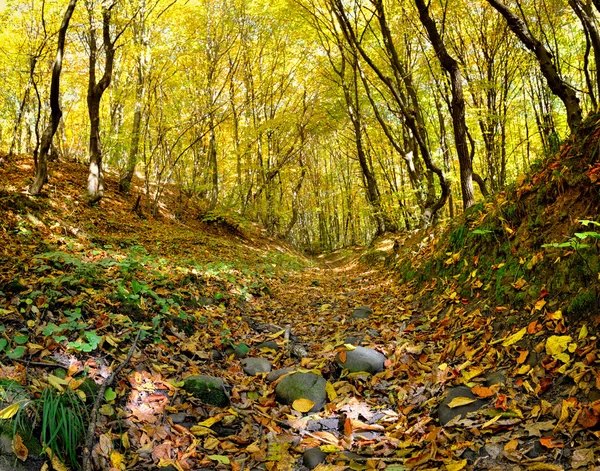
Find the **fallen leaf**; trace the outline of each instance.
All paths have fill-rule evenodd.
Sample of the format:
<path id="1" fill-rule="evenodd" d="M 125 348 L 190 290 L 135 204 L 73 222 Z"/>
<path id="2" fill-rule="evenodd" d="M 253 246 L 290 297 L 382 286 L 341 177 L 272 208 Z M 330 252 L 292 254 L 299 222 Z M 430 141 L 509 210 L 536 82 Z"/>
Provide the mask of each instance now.
<path id="1" fill-rule="evenodd" d="M 454 408 L 470 404 L 476 401 L 477 400 L 473 398 L 463 397 L 455 397 L 448 405 L 449 408 Z"/>
<path id="2" fill-rule="evenodd" d="M 300 412 L 304 413 L 308 412 L 315 406 L 315 402 L 305 398 L 300 398 L 293 401 L 292 408 L 297 411 Z"/>
<path id="3" fill-rule="evenodd" d="M 482 386 L 476 386 L 472 388 L 471 387 L 471 391 L 477 396 L 481 398 L 486 398 L 491 396 L 495 393 L 490 388 Z"/>
<path id="4" fill-rule="evenodd" d="M 0 419 L 9 419 L 13 417 L 18 411 L 20 407 L 19 403 L 15 402 L 7 407 L 0 411 Z"/>
<path id="5" fill-rule="evenodd" d="M 12 448 L 14 453 L 16 457 L 22 461 L 26 461 L 28 456 L 28 449 L 23 442 L 22 437 L 16 432 L 12 441 Z"/>
<path id="6" fill-rule="evenodd" d="M 505 339 L 502 343 L 503 347 L 507 347 L 514 344 L 522 339 L 527 332 L 527 328 L 522 328 L 522 329 Z"/>
<path id="7" fill-rule="evenodd" d="M 464 460 L 454 462 L 446 463 L 445 466 L 446 471 L 459 471 L 465 468 L 467 464 L 467 459 L 462 459 Z"/>

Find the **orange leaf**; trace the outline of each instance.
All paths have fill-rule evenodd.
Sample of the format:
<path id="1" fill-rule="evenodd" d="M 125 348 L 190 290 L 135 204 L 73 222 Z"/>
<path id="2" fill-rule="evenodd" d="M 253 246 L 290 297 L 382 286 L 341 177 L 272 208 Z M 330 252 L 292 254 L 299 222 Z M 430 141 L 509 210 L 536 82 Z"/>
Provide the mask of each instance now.
<path id="1" fill-rule="evenodd" d="M 28 456 L 28 450 L 23 441 L 21 437 L 18 433 L 15 433 L 12 443 L 13 451 L 18 459 L 22 461 L 26 461 Z"/>
<path id="2" fill-rule="evenodd" d="M 340 362 L 345 363 L 346 361 L 346 351 L 344 350 L 340 352 L 339 353 L 339 358 Z"/>
<path id="3" fill-rule="evenodd" d="M 527 333 L 530 334 L 535 334 L 537 329 L 537 320 L 530 323 L 527 328 Z"/>
<path id="4" fill-rule="evenodd" d="M 475 395 L 481 398 L 486 398 L 492 396 L 494 393 L 490 388 L 482 386 L 476 386 L 471 389 L 471 390 Z"/>
<path id="5" fill-rule="evenodd" d="M 519 356 L 517 360 L 517 364 L 523 364 L 526 360 L 529 354 L 529 352 L 528 350 L 524 350 L 519 352 Z"/>
<path id="6" fill-rule="evenodd" d="M 344 433 L 347 437 L 351 437 L 353 430 L 352 420 L 350 418 L 346 418 L 346 419 L 344 423 Z"/>
<path id="7" fill-rule="evenodd" d="M 540 442 L 544 447 L 549 449 L 558 448 L 563 448 L 565 443 L 555 442 L 553 437 L 543 437 L 545 438 L 540 438 Z"/>

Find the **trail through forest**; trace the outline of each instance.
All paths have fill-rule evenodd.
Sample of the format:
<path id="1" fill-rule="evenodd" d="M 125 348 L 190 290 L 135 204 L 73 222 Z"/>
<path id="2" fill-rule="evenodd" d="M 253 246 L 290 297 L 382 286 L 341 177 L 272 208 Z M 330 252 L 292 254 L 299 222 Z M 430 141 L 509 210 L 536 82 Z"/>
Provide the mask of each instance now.
<path id="1" fill-rule="evenodd" d="M 114 193 L 106 199 L 112 210 L 83 205 L 79 190 L 85 178 L 79 164 L 61 163 L 50 197 L 34 198 L 21 191 L 32 168 L 25 159 L 0 170 L 4 191 L 0 196 L 3 210 L 0 297 L 0 433 L 0 470 L 83 469 L 186 471 L 199 469 L 268 470 L 466 469 L 531 470 L 598 469 L 600 400 L 595 317 L 576 320 L 562 314 L 546 289 L 537 294 L 535 302 L 518 311 L 509 306 L 481 304 L 482 282 L 469 268 L 469 290 L 458 291 L 438 277 L 427 282 L 400 281 L 401 273 L 386 266 L 401 242 L 381 239 L 370 255 L 361 248 L 347 249 L 315 259 L 306 258 L 252 226 L 240 227 L 225 220 L 202 222 L 191 216 L 185 223 L 171 216 L 166 207 L 159 224 L 129 210 L 137 199 Z M 524 274 L 507 288 L 517 293 L 525 286 Z M 427 258 L 417 243 L 412 259 Z M 448 269 L 461 258 L 450 253 Z"/>

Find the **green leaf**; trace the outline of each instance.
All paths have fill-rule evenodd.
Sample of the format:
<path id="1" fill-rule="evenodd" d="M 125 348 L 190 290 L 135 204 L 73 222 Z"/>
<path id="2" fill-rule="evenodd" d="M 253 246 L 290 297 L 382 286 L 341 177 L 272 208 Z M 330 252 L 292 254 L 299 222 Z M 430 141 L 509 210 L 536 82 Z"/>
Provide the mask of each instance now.
<path id="1" fill-rule="evenodd" d="M 15 335 L 13 339 L 15 343 L 19 345 L 23 345 L 28 341 L 29 337 L 28 335 Z"/>
<path id="2" fill-rule="evenodd" d="M 104 397 L 107 402 L 110 402 L 116 399 L 117 395 L 115 391 L 110 387 L 108 388 L 107 388 L 104 394 Z"/>
<path id="3" fill-rule="evenodd" d="M 50 323 L 43 329 L 42 334 L 45 336 L 49 336 L 55 333 L 62 331 L 62 328 L 53 323 Z"/>
<path id="4" fill-rule="evenodd" d="M 208 458 L 214 461 L 216 461 L 223 464 L 229 465 L 230 463 L 230 461 L 228 457 L 227 456 L 219 455 L 208 455 Z"/>
<path id="5" fill-rule="evenodd" d="M 6 339 L 2 338 L 0 340 L 0 352 L 4 350 L 8 343 Z"/>
<path id="6" fill-rule="evenodd" d="M 20 346 L 8 351 L 6 354 L 8 358 L 15 359 L 21 358 L 24 355 L 26 350 L 25 347 Z"/>

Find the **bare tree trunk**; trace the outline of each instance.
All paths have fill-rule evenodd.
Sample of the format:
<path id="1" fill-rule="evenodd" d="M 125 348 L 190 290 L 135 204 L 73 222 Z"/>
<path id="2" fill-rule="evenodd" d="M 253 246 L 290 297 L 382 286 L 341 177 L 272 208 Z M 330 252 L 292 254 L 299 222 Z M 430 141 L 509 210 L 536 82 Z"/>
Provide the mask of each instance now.
<path id="1" fill-rule="evenodd" d="M 103 44 L 105 55 L 104 73 L 101 79 L 96 84 L 96 77 L 97 55 L 98 49 L 95 29 L 93 23 L 93 5 L 87 5 L 90 19 L 90 26 L 89 37 L 90 45 L 88 95 L 87 96 L 88 110 L 90 121 L 90 130 L 89 153 L 90 160 L 87 187 L 87 202 L 91 205 L 96 203 L 104 196 L 104 178 L 102 166 L 102 154 L 100 132 L 100 106 L 101 98 L 111 82 L 114 63 L 115 43 L 110 36 L 111 10 L 114 4 L 102 10 L 103 24 Z"/>
<path id="2" fill-rule="evenodd" d="M 515 14 L 504 4 L 498 0 L 487 0 L 506 20 L 508 25 L 513 32 L 529 50 L 535 54 L 542 73 L 546 80 L 548 86 L 553 93 L 560 98 L 565 106 L 567 113 L 567 122 L 572 133 L 582 121 L 582 112 L 579 101 L 574 90 L 561 78 L 554 60 L 552 53 L 538 40 L 534 37 L 524 21 Z"/>
<path id="3" fill-rule="evenodd" d="M 471 157 L 468 150 L 467 129 L 465 118 L 465 104 L 462 83 L 462 76 L 456 60 L 448 54 L 434 21 L 429 14 L 429 9 L 423 0 L 415 0 L 419 14 L 421 22 L 426 29 L 440 63 L 450 76 L 452 97 L 451 110 L 454 131 L 455 143 L 459 161 L 461 185 L 463 204 L 463 209 L 467 209 L 475 203 L 473 187 L 473 173 Z"/>
<path id="4" fill-rule="evenodd" d="M 48 156 L 50 150 L 53 137 L 58 127 L 62 114 L 59 101 L 60 80 L 60 76 L 62 69 L 62 60 L 64 52 L 66 34 L 71 17 L 76 6 L 77 0 L 71 0 L 66 10 L 59 30 L 57 50 L 56 58 L 53 65 L 50 94 L 50 106 L 51 110 L 50 123 L 46 128 L 42 136 L 38 161 L 35 179 L 29 189 L 30 194 L 34 195 L 38 195 L 48 178 L 47 164 Z"/>

